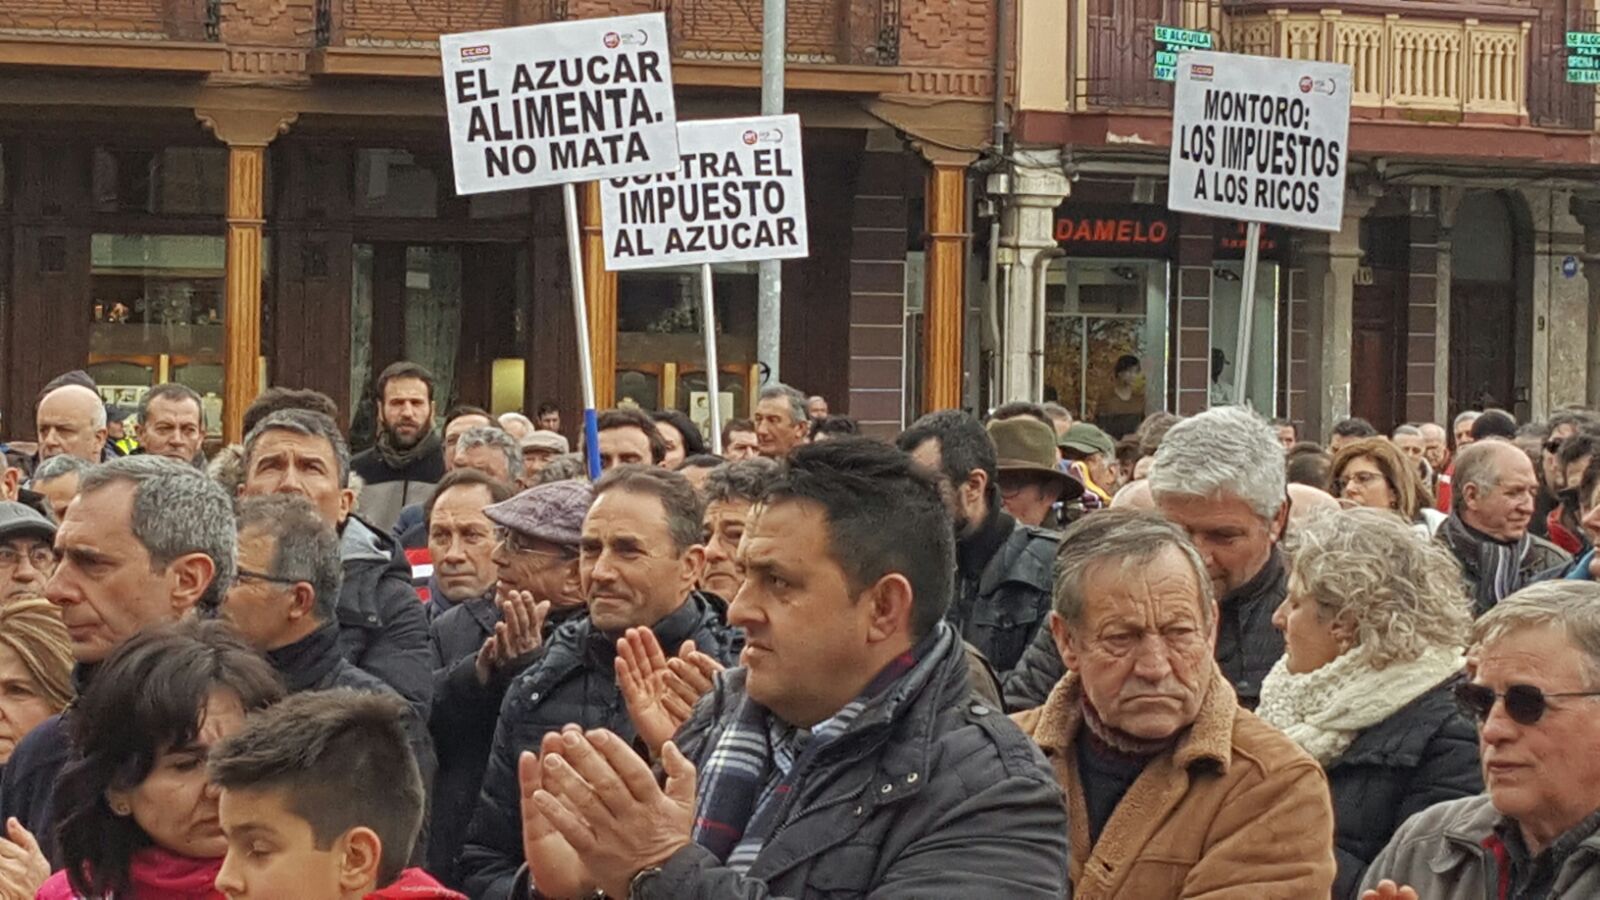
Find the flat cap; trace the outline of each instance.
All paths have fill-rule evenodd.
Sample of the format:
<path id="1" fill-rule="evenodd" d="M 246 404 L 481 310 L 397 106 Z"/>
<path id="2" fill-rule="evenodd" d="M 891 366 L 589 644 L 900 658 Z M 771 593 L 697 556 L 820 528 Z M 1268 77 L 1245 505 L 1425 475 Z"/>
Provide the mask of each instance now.
<path id="1" fill-rule="evenodd" d="M 556 432 L 540 429 L 531 432 L 521 439 L 520 448 L 524 450 L 533 448 L 549 450 L 559 454 L 565 454 L 569 452 L 569 443 L 566 437 Z"/>
<path id="2" fill-rule="evenodd" d="M 562 480 L 532 487 L 503 502 L 485 507 L 485 514 L 494 523 L 525 536 L 564 547 L 576 548 L 580 542 L 582 526 L 593 497 L 592 485 L 586 481 Z"/>
<path id="3" fill-rule="evenodd" d="M 53 541 L 57 529 L 55 524 L 39 512 L 24 504 L 12 501 L 0 501 L 0 540 L 8 540 L 15 537 L 34 536 L 46 541 Z"/>

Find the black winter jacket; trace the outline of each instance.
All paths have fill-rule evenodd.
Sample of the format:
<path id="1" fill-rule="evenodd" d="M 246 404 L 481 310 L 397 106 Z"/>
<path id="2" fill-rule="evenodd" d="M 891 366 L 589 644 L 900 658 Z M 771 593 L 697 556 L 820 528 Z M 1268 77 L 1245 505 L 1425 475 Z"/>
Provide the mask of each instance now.
<path id="1" fill-rule="evenodd" d="M 1326 767 L 1336 822 L 1335 852 L 1338 866 L 1334 897 L 1355 900 L 1367 866 L 1389 842 L 1396 830 L 1412 815 L 1435 804 L 1478 794 L 1483 790 L 1475 725 L 1461 713 L 1452 696 L 1453 678 L 1424 693 L 1385 720 L 1360 733 L 1344 752 Z"/>
<path id="2" fill-rule="evenodd" d="M 544 735 L 573 722 L 586 729 L 607 728 L 630 742 L 636 735 L 614 677 L 615 638 L 595 630 L 587 617 L 563 625 L 551 638 L 540 657 L 511 683 L 502 702 L 480 793 L 457 868 L 466 893 L 480 900 L 504 900 L 527 895 L 514 893 L 522 856 L 517 760 L 522 750 L 538 750 Z M 734 662 L 729 654 L 730 634 L 713 608 L 700 594 L 693 594 L 677 609 L 652 628 L 663 647 L 677 648 L 685 640 L 693 639 L 699 649 L 727 664 Z"/>
<path id="3" fill-rule="evenodd" d="M 957 557 L 967 564 L 958 566 L 954 598 L 945 617 L 957 628 L 963 638 L 980 651 L 1002 677 L 1017 665 L 1029 644 L 1046 619 L 1051 608 L 1053 564 L 1060 537 L 1053 532 L 1024 526 L 997 509 L 977 536 L 963 541 Z M 978 569 L 974 555 L 981 556 L 998 542 L 997 546 Z M 987 540 L 989 547 L 973 548 Z"/>
<path id="4" fill-rule="evenodd" d="M 693 843 L 668 859 L 661 874 L 646 883 L 639 900 L 753 900 L 757 898 L 965 900 L 983 898 L 1056 900 L 1067 895 L 1067 821 L 1060 790 L 1041 753 L 1003 714 L 971 697 L 961 644 L 952 642 L 929 674 L 888 717 L 872 707 L 818 761 L 799 789 L 795 812 L 768 843 L 744 876 L 724 866 L 705 849 Z M 721 732 L 731 725 L 743 694 L 745 669 L 726 672 L 679 732 L 675 742 L 698 767 L 704 766 Z"/>
<path id="5" fill-rule="evenodd" d="M 1234 685 L 1241 707 L 1253 711 L 1259 702 L 1262 681 L 1285 651 L 1283 637 L 1272 624 L 1272 617 L 1287 593 L 1287 573 L 1281 550 L 1274 546 L 1266 564 L 1250 581 L 1223 597 L 1220 602 L 1216 658 L 1224 676 Z M 1003 677 L 1007 711 L 1016 712 L 1040 706 L 1066 671 L 1048 627 L 1041 627 L 1014 671 Z"/>
<path id="6" fill-rule="evenodd" d="M 337 630 L 329 625 L 325 630 L 311 635 L 293 644 L 268 652 L 266 657 L 283 680 L 289 693 L 345 689 L 365 693 L 398 696 L 394 689 L 376 677 L 352 665 L 339 654 Z M 412 753 L 417 763 L 423 786 L 430 808 L 437 765 L 433 744 L 423 721 L 411 709 L 402 722 Z M 427 821 L 410 860 L 411 865 L 422 865 L 427 858 Z"/>
<path id="7" fill-rule="evenodd" d="M 343 581 L 336 608 L 340 652 L 348 662 L 384 681 L 412 705 L 421 721 L 426 722 L 433 683 L 427 614 L 412 584 L 409 563 L 391 540 L 354 515 L 344 522 L 341 539 Z"/>
<path id="8" fill-rule="evenodd" d="M 460 883 L 454 870 L 477 802 L 501 704 L 510 681 L 522 668 L 499 672 L 488 686 L 478 683 L 475 668 L 478 651 L 502 618 L 492 596 L 460 602 L 434 620 L 429 630 L 434 662 L 434 693 L 429 725 L 438 757 L 434 808 L 430 820 L 428 871 L 453 888 Z M 545 622 L 544 640 L 548 641 L 558 626 L 587 614 L 584 607 L 551 613 Z M 538 658 L 538 651 L 519 663 L 524 666 Z"/>

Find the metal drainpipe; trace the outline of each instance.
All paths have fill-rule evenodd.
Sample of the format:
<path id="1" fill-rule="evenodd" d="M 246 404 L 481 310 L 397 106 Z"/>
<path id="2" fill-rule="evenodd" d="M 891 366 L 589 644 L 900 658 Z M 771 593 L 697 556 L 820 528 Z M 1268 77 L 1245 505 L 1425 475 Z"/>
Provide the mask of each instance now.
<path id="1" fill-rule="evenodd" d="M 1050 262 L 1067 255 L 1059 246 L 1042 250 L 1033 263 L 1035 295 L 1034 326 L 1031 353 L 1033 368 L 1033 381 L 1030 392 L 1032 400 L 1043 402 L 1044 382 L 1047 289 L 1046 275 Z"/>

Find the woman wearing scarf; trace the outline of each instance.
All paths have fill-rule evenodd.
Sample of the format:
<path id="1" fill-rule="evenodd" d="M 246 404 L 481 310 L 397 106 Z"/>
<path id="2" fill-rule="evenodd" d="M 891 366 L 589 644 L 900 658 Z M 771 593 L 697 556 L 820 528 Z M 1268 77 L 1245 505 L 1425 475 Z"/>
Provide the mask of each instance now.
<path id="1" fill-rule="evenodd" d="M 1422 540 L 1405 521 L 1388 511 L 1356 507 L 1316 518 L 1295 531 L 1288 594 L 1272 621 L 1285 634 L 1286 654 L 1263 681 L 1258 716 L 1283 731 L 1326 769 L 1335 812 L 1338 873 L 1333 897 L 1354 897 L 1365 868 L 1409 816 L 1436 803 L 1482 791 L 1475 725 L 1457 709 L 1449 688 L 1464 666 L 1463 649 L 1471 622 L 1471 606 L 1450 556 L 1438 545 Z"/>
<path id="2" fill-rule="evenodd" d="M 78 703 L 72 720 L 74 755 L 60 775 L 55 796 L 59 824 L 55 835 L 64 869 L 42 881 L 37 900 L 221 900 L 213 884 L 228 847 L 218 821 L 216 789 L 209 784 L 205 764 L 208 747 L 242 728 L 246 715 L 280 699 L 284 690 L 272 668 L 219 621 L 190 622 L 140 633 L 110 656 Z M 50 868 L 35 847 L 30 848 L 45 876 Z M 23 886 L 7 884 L 5 896 L 20 895 Z"/>

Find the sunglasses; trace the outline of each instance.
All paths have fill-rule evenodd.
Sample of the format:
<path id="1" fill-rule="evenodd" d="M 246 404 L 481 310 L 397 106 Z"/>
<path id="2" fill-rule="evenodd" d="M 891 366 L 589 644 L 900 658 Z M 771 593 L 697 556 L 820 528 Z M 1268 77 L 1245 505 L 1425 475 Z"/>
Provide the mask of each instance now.
<path id="1" fill-rule="evenodd" d="M 1511 685 L 1504 694 L 1497 694 L 1491 687 L 1463 682 L 1456 685 L 1454 689 L 1455 698 L 1462 710 L 1476 718 L 1480 724 L 1486 721 L 1498 699 L 1503 698 L 1506 712 L 1517 723 L 1526 726 L 1535 725 L 1549 708 L 1548 701 L 1553 698 L 1588 697 L 1600 697 L 1600 692 L 1575 692 L 1546 694 L 1538 687 L 1525 684 Z"/>
<path id="2" fill-rule="evenodd" d="M 1544 445 L 1544 450 L 1553 455 L 1558 454 L 1564 443 L 1564 439 L 1549 439 Z"/>

